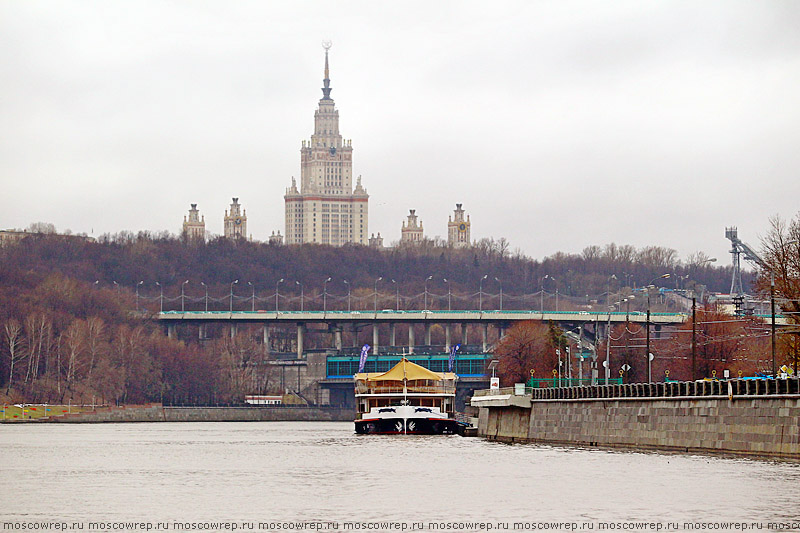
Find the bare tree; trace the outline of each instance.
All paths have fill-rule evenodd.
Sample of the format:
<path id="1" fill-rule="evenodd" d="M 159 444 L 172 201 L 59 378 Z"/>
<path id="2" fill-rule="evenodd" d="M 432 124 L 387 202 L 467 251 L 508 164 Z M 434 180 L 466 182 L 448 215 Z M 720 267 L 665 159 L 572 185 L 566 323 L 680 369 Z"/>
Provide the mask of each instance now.
<path id="1" fill-rule="evenodd" d="M 9 356 L 9 374 L 6 391 L 7 396 L 13 384 L 15 367 L 16 362 L 23 358 L 23 354 L 19 351 L 20 337 L 23 328 L 16 319 L 11 319 L 4 324 L 5 339 L 8 346 Z"/>

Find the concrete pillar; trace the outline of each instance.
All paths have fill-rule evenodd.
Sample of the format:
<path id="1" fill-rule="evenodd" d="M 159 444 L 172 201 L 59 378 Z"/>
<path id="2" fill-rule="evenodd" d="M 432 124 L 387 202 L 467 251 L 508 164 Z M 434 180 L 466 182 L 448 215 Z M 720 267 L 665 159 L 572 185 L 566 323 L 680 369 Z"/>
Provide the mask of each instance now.
<path id="1" fill-rule="evenodd" d="M 408 328 L 408 341 L 409 353 L 413 354 L 414 352 L 415 338 L 414 328 L 414 324 L 413 323 L 409 323 Z"/>
<path id="2" fill-rule="evenodd" d="M 374 355 L 379 355 L 379 325 L 376 321 L 373 325 L 373 346 L 372 350 Z"/>
<path id="3" fill-rule="evenodd" d="M 449 323 L 445 324 L 445 332 L 446 352 L 450 353 L 451 348 L 451 326 Z"/>
<path id="4" fill-rule="evenodd" d="M 336 326 L 334 335 L 335 339 L 335 348 L 338 352 L 342 350 L 342 327 L 338 326 Z"/>
<path id="5" fill-rule="evenodd" d="M 389 326 L 390 330 L 390 345 L 393 346 L 397 346 L 396 339 L 396 324 L 392 322 Z"/>
<path id="6" fill-rule="evenodd" d="M 431 324 L 427 322 L 425 324 L 425 344 L 428 346 L 432 345 L 431 344 Z"/>
<path id="7" fill-rule="evenodd" d="M 264 324 L 262 333 L 263 337 L 262 342 L 263 344 L 266 348 L 268 351 L 269 347 L 270 335 L 271 331 L 270 327 Z"/>
<path id="8" fill-rule="evenodd" d="M 498 339 L 502 339 L 505 335 L 505 329 L 504 325 L 500 324 L 497 326 L 498 334 Z"/>
<path id="9" fill-rule="evenodd" d="M 176 326 L 173 324 L 169 324 L 167 327 L 167 334 L 168 338 L 173 339 L 176 337 Z"/>
<path id="10" fill-rule="evenodd" d="M 304 331 L 305 327 L 304 324 L 299 323 L 301 324 L 297 324 L 297 358 L 301 360 L 303 353 Z"/>
<path id="11" fill-rule="evenodd" d="M 468 343 L 468 324 L 464 323 L 461 326 L 462 340 L 461 342 L 462 346 L 466 346 Z"/>
<path id="12" fill-rule="evenodd" d="M 355 323 L 352 326 L 352 346 L 357 348 L 358 344 L 358 329 Z"/>
<path id="13" fill-rule="evenodd" d="M 236 324 L 232 324 L 230 327 L 230 337 L 231 339 L 235 338 L 235 337 L 237 333 L 237 328 Z"/>
<path id="14" fill-rule="evenodd" d="M 482 326 L 482 350 L 485 354 L 488 348 L 488 332 L 489 324 L 487 323 L 483 323 Z"/>
<path id="15" fill-rule="evenodd" d="M 203 340 L 205 337 L 205 326 L 204 324 L 200 324 L 198 328 L 198 338 L 199 340 Z"/>

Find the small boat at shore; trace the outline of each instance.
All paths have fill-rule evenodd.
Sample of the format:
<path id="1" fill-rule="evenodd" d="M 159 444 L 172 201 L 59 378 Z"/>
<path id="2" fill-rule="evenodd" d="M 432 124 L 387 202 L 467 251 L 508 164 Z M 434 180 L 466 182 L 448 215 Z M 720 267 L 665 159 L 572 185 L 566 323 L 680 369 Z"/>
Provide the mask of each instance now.
<path id="1" fill-rule="evenodd" d="M 355 422 L 355 431 L 359 434 L 460 434 L 466 426 L 455 419 L 455 396 L 457 376 L 451 372 L 433 372 L 404 358 L 385 373 L 359 373 L 355 375 L 355 392 L 357 411 Z"/>

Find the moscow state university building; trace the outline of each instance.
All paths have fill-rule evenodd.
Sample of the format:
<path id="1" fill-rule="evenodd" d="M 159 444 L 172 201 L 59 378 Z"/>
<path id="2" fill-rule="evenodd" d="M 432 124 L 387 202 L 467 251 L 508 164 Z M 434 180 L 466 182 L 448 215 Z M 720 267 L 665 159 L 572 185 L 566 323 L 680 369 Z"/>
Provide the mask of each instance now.
<path id="1" fill-rule="evenodd" d="M 314 132 L 310 139 L 302 142 L 301 155 L 300 190 L 294 177 L 285 195 L 285 235 L 287 244 L 315 243 L 339 246 L 349 243 L 368 245 L 368 195 L 362 184 L 359 175 L 354 188 L 353 181 L 351 140 L 343 140 L 339 132 L 339 115 L 331 96 L 328 61 L 328 50 L 326 49 L 325 60 L 323 96 L 314 117 Z"/>

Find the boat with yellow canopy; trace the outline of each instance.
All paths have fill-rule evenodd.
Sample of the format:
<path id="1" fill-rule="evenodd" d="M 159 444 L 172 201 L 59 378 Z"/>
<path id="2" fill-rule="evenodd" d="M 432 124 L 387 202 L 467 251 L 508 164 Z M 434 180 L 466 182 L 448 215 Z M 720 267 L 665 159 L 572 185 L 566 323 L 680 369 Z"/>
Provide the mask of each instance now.
<path id="1" fill-rule="evenodd" d="M 462 425 L 454 417 L 457 374 L 450 372 L 434 372 L 403 358 L 393 367 L 384 373 L 359 373 L 354 376 L 357 411 L 355 422 L 356 434 L 448 434 L 459 433 Z"/>

